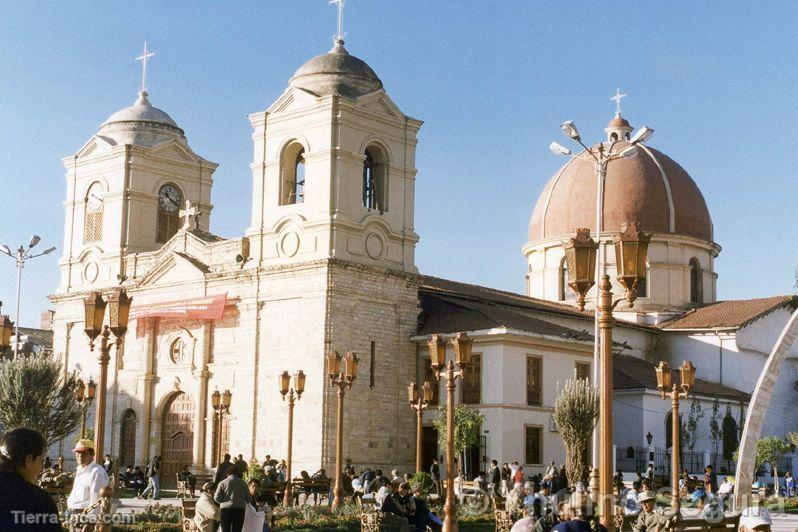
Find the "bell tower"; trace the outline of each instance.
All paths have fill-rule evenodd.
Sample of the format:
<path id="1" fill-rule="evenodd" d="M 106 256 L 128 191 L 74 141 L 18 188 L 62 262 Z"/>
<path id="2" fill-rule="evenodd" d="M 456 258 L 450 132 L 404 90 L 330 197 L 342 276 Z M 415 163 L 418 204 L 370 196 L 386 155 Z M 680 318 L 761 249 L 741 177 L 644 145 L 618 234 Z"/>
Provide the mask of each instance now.
<path id="1" fill-rule="evenodd" d="M 134 104 L 111 115 L 86 144 L 75 154 L 62 160 L 66 170 L 67 194 L 65 205 L 65 229 L 64 254 L 60 260 L 61 278 L 58 294 L 119 285 L 124 255 L 158 249 L 171 239 L 182 225 L 180 213 L 188 199 L 201 213 L 196 229 L 208 231 L 212 175 L 218 165 L 200 157 L 190 148 L 183 131 L 167 113 L 153 106 L 146 91 L 142 89 Z"/>
<path id="2" fill-rule="evenodd" d="M 365 62 L 349 54 L 339 37 L 329 52 L 313 58 L 297 70 L 284 93 L 268 110 L 250 115 L 254 145 L 252 221 L 247 233 L 253 249 L 253 257 L 262 265 L 295 263 L 327 258 L 415 273 L 414 251 L 418 236 L 414 230 L 415 147 L 422 122 L 405 115 L 389 97 L 377 75 Z"/>

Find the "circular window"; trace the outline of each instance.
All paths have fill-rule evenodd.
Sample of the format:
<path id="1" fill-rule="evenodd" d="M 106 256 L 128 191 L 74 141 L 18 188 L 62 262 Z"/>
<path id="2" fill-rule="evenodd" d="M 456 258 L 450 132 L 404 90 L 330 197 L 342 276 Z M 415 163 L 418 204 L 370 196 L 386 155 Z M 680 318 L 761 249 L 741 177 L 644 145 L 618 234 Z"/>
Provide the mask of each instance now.
<path id="1" fill-rule="evenodd" d="M 177 364 L 185 361 L 186 357 L 185 347 L 185 343 L 182 338 L 178 338 L 172 342 L 170 349 L 170 357 L 173 363 Z"/>

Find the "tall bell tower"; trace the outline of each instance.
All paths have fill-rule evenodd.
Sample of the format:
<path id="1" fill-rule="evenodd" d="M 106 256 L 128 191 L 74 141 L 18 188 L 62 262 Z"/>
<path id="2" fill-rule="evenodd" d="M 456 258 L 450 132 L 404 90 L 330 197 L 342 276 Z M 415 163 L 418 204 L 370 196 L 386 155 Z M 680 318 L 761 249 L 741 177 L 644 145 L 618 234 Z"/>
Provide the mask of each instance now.
<path id="1" fill-rule="evenodd" d="M 66 168 L 65 235 L 62 257 L 59 262 L 61 278 L 58 294 L 119 285 L 124 255 L 158 249 L 173 237 L 182 224 L 180 213 L 187 200 L 201 211 L 197 229 L 208 231 L 211 208 L 210 197 L 213 173 L 218 165 L 199 157 L 189 146 L 184 132 L 168 114 L 150 104 L 148 92 L 141 90 L 134 104 L 111 115 L 93 136 L 78 152 L 62 161 Z"/>
<path id="2" fill-rule="evenodd" d="M 421 121 L 406 116 L 389 97 L 381 81 L 368 64 L 348 53 L 340 37 L 329 52 L 313 58 L 297 70 L 284 93 L 268 110 L 251 115 L 254 145 L 252 221 L 247 233 L 253 247 L 253 256 L 261 264 L 287 264 L 327 258 L 415 273 L 414 251 L 418 236 L 414 230 L 415 149 Z"/>

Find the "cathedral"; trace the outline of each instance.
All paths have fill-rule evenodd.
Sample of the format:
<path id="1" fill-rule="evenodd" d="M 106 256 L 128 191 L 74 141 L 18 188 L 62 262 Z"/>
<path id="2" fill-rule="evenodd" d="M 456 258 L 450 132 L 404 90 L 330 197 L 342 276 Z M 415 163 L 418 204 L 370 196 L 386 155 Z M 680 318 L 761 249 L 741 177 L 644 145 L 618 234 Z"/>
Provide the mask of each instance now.
<path id="1" fill-rule="evenodd" d="M 99 373 L 96 354 L 88 352 L 82 302 L 89 293 L 124 287 L 133 301 L 129 330 L 109 369 L 105 446 L 121 465 L 142 464 L 160 454 L 167 486 L 184 464 L 199 472 L 213 468 L 220 453 L 243 454 L 245 458 L 285 457 L 288 409 L 279 392 L 279 374 L 303 370 L 308 379 L 294 415 L 294 471 L 333 468 L 335 441 L 335 390 L 326 376 L 325 352 L 357 352 L 361 366 L 345 401 L 344 457 L 354 465 L 412 470 L 415 454 L 415 416 L 405 400 L 408 383 L 430 381 L 434 388 L 433 406 L 422 417 L 425 462 L 441 454 L 432 422 L 444 387 L 432 378 L 426 344 L 429 335 L 466 331 L 474 340 L 472 365 L 458 386 L 456 401 L 472 405 L 485 416 L 480 445 L 468 454 L 467 470 L 477 472 L 491 459 L 522 462 L 530 473 L 541 472 L 548 461 L 563 462 L 565 453 L 551 415 L 558 386 L 572 376 L 590 377 L 593 371 L 593 315 L 579 311 L 567 286 L 563 244 L 575 227 L 592 227 L 596 190 L 593 166 L 575 158 L 548 182 L 533 210 L 526 246 L 526 295 L 422 275 L 415 266 L 414 194 L 416 178 L 415 151 L 422 122 L 399 109 L 373 69 L 336 40 L 331 50 L 309 60 L 292 75 L 283 94 L 267 109 L 250 114 L 253 144 L 251 222 L 244 235 L 226 239 L 211 233 L 213 175 L 218 165 L 191 150 L 185 131 L 142 90 L 133 104 L 112 114 L 76 153 L 62 160 L 66 169 L 65 234 L 59 287 L 52 296 L 55 355 L 86 379 Z M 640 145 L 637 155 L 608 163 L 601 240 L 611 278 L 614 271 L 612 239 L 624 222 L 635 221 L 652 234 L 646 283 L 635 306 L 620 313 L 615 335 L 615 435 L 619 468 L 645 450 L 669 452 L 668 405 L 657 391 L 653 365 L 663 359 L 675 366 L 690 358 L 699 370 L 694 396 L 707 413 L 718 403 L 729 448 L 735 441 L 760 370 L 796 301 L 788 296 L 742 301 L 717 301 L 715 261 L 721 251 L 704 198 L 693 178 L 677 163 L 655 148 Z M 781 372 L 765 431 L 779 435 L 798 427 L 798 367 L 794 352 Z M 610 151 L 625 146 L 634 127 L 618 113 L 605 129 Z M 699 427 L 693 453 L 725 455 L 732 451 L 713 446 L 706 420 Z M 212 399 L 221 392 L 229 398 L 229 407 L 218 414 Z"/>

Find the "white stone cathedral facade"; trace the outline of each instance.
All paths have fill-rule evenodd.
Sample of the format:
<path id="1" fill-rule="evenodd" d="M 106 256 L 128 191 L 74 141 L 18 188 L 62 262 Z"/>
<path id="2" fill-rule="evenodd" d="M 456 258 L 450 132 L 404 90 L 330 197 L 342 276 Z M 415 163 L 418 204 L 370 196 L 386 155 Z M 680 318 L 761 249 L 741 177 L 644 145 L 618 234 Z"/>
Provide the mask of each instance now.
<path id="1" fill-rule="evenodd" d="M 306 390 L 295 410 L 294 471 L 332 467 L 335 437 L 335 396 L 325 374 L 324 354 L 330 350 L 356 351 L 361 367 L 346 402 L 344 454 L 356 467 L 411 468 L 415 457 L 415 417 L 405 401 L 407 383 L 430 378 L 425 343 L 428 334 L 469 331 L 478 363 L 457 390 L 458 401 L 470 403 L 485 415 L 482 447 L 472 453 L 476 469 L 492 458 L 523 461 L 533 473 L 550 460 L 563 461 L 564 453 L 551 417 L 557 384 L 577 373 L 590 375 L 592 359 L 592 318 L 576 310 L 563 286 L 562 241 L 576 225 L 591 227 L 590 219 L 581 219 L 580 197 L 590 198 L 591 169 L 569 163 L 547 185 L 534 211 L 526 247 L 528 295 L 520 295 L 423 276 L 416 269 L 414 255 L 419 236 L 414 232 L 415 151 L 421 122 L 401 112 L 369 65 L 349 54 L 340 39 L 329 52 L 315 57 L 296 71 L 285 91 L 270 108 L 250 115 L 253 143 L 251 223 L 243 236 L 226 240 L 211 233 L 213 175 L 218 165 L 193 152 L 183 130 L 142 91 L 134 104 L 113 114 L 77 153 L 63 160 L 66 170 L 65 232 L 60 285 L 54 295 L 54 353 L 85 378 L 98 375 L 97 362 L 83 331 L 83 300 L 89 292 L 123 286 L 133 299 L 133 318 L 122 348 L 111 356 L 105 448 L 124 465 L 142 463 L 161 454 L 167 476 L 186 464 L 198 471 L 211 469 L 219 430 L 223 449 L 246 457 L 285 456 L 287 411 L 278 391 L 278 374 L 302 369 L 307 375 Z M 661 358 L 675 364 L 692 357 L 705 384 L 695 390 L 707 405 L 717 396 L 739 421 L 772 338 L 796 302 L 788 297 L 738 302 L 724 315 L 716 306 L 714 261 L 720 251 L 703 197 L 692 179 L 677 163 L 649 147 L 641 155 L 609 165 L 603 241 L 631 216 L 653 235 L 647 291 L 616 332 L 620 348 L 617 366 L 629 374 L 616 375 L 616 441 L 620 447 L 641 447 L 648 431 L 664 449 L 666 402 L 657 398 L 646 375 Z M 771 430 L 798 424 L 795 358 L 784 372 Z M 211 394 L 230 390 L 230 413 L 220 427 L 215 423 Z M 608 128 L 608 142 L 621 146 L 632 127 L 618 115 Z M 436 455 L 431 409 L 424 415 L 426 458 Z M 586 187 L 578 198 L 570 193 L 575 187 Z"/>

